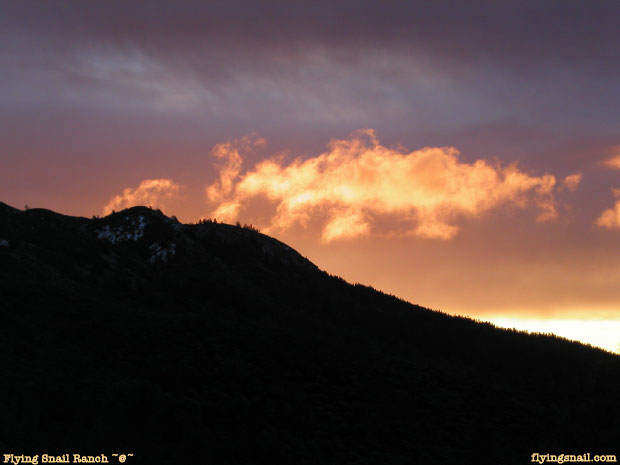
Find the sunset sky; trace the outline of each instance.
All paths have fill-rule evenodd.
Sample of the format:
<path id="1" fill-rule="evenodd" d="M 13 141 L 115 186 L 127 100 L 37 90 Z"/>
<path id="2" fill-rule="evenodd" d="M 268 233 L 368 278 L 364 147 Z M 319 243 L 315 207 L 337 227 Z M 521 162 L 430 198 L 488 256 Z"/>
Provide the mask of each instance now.
<path id="1" fill-rule="evenodd" d="M 531 330 L 557 333 L 620 352 L 620 1 L 329 1 L 38 1 L 2 1 L 0 23 L 0 200 L 16 207 L 42 207 L 72 215 L 93 216 L 139 204 L 154 205 L 188 223 L 206 217 L 251 224 L 290 245 L 325 270 L 431 308 Z"/>

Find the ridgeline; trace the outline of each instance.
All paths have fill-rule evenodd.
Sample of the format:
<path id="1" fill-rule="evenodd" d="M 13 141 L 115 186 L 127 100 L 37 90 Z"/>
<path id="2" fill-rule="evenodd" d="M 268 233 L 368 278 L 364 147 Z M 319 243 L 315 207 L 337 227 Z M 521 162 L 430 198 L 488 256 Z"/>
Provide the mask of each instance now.
<path id="1" fill-rule="evenodd" d="M 366 286 L 350 284 L 323 271 L 288 246 L 249 227 L 207 222 L 184 224 L 146 207 L 135 207 L 100 218 L 75 218 L 40 209 L 20 210 L 0 204 L 0 454 L 134 454 L 126 464 L 250 464 L 305 465 L 354 464 L 530 464 L 532 454 L 620 454 L 620 356 L 556 337 L 521 333 L 419 307 Z"/>

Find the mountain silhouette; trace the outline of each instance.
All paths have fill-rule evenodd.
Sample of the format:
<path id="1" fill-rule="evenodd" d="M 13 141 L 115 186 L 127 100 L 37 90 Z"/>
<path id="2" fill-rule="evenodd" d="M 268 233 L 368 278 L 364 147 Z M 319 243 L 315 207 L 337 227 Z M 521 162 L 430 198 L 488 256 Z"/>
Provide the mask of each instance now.
<path id="1" fill-rule="evenodd" d="M 531 335 L 426 309 L 363 285 L 352 285 L 323 271 L 287 245 L 250 228 L 207 221 L 187 225 L 148 207 L 135 207 L 100 218 L 77 218 L 42 209 L 18 210 L 0 202 L 0 453 L 29 454 L 134 454 L 126 463 L 172 464 L 189 463 L 220 464 L 530 464 L 532 454 L 618 454 L 620 431 L 620 356 L 550 335 Z"/>

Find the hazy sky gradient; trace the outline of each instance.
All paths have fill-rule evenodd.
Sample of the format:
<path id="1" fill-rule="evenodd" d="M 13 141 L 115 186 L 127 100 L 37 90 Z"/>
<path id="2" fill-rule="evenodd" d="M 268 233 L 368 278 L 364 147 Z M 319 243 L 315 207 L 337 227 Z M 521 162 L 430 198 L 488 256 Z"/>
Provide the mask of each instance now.
<path id="1" fill-rule="evenodd" d="M 611 189 L 620 187 L 620 164 L 604 162 L 620 155 L 620 1 L 409 2 L 395 1 L 279 2 L 125 1 L 85 2 L 3 1 L 0 27 L 0 200 L 21 208 L 26 204 L 84 216 L 101 213 L 107 205 L 161 197 L 167 212 L 189 222 L 212 214 L 224 197 L 241 201 L 238 219 L 265 228 L 332 273 L 369 284 L 421 304 L 455 313 L 566 318 L 620 318 L 620 201 Z M 373 129 L 380 145 L 393 155 L 380 158 L 395 177 L 394 159 L 427 148 L 459 151 L 455 169 L 463 183 L 439 199 L 434 212 L 459 230 L 448 239 L 408 233 L 421 219 L 422 186 L 429 176 L 410 175 L 394 194 L 407 203 L 408 226 L 399 223 L 395 199 L 387 213 L 370 207 L 382 202 L 378 181 L 355 184 L 364 194 L 336 205 L 347 219 L 333 226 L 364 231 L 325 241 L 326 216 L 339 214 L 327 200 L 299 212 L 306 220 L 273 230 L 274 207 L 299 193 L 325 194 L 327 174 L 318 170 L 313 181 L 295 189 L 239 194 L 238 184 L 265 160 L 273 160 L 281 170 L 322 159 L 333 140 L 352 141 L 364 129 Z M 482 207 L 482 200 L 496 192 L 497 186 L 470 181 L 471 167 L 485 162 L 499 177 L 509 165 L 529 179 L 555 178 L 551 191 L 540 194 L 534 186 Z M 222 181 L 221 168 L 228 158 L 215 157 L 214 146 L 235 144 L 240 163 L 223 198 L 208 197 L 206 188 Z M 556 217 L 537 222 L 543 195 L 552 197 Z M 569 190 L 562 180 L 579 173 L 582 181 Z M 484 195 L 463 208 L 466 192 Z M 358 153 L 342 170 L 359 165 Z M 252 147 L 239 141 L 265 139 Z"/>

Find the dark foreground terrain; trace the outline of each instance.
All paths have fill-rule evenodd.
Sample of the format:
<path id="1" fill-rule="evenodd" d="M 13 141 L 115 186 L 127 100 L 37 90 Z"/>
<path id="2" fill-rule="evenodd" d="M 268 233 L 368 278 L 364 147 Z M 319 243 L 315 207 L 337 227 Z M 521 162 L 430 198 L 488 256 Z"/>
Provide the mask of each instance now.
<path id="1" fill-rule="evenodd" d="M 322 271 L 287 246 L 249 228 L 213 223 L 182 225 L 157 211 L 139 206 L 101 219 L 73 218 L 40 209 L 21 211 L 0 203 L 0 454 L 133 453 L 126 463 L 171 464 L 175 463 L 309 465 L 346 464 L 531 464 L 531 453 L 620 454 L 620 357 L 554 337 L 527 335 L 424 309 L 360 285 L 351 285 Z"/>

